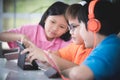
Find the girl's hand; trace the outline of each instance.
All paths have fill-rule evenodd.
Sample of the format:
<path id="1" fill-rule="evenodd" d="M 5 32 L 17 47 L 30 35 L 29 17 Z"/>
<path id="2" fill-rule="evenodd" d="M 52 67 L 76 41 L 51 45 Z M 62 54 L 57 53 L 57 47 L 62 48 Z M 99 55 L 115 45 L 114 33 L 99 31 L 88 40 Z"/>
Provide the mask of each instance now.
<path id="1" fill-rule="evenodd" d="M 25 35 L 21 34 L 20 37 L 20 39 L 18 39 L 22 42 L 21 43 L 27 42 L 25 41 L 30 41 L 30 39 Z"/>
<path id="2" fill-rule="evenodd" d="M 37 47 L 30 41 L 28 41 L 24 40 L 24 44 L 26 48 L 26 49 L 23 50 L 22 53 L 23 54 L 27 52 L 29 52 L 29 54 L 27 56 L 27 60 L 29 60 L 31 62 L 36 59 L 44 62 L 45 61 L 46 61 L 44 53 L 44 51 Z"/>

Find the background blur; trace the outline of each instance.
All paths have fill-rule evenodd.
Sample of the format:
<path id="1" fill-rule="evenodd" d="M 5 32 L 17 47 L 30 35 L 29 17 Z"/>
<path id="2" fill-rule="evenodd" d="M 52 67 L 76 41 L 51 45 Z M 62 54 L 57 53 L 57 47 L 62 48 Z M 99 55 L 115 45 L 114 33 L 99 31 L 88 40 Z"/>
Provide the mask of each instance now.
<path id="1" fill-rule="evenodd" d="M 0 0 L 0 32 L 6 30 L 19 27 L 26 24 L 38 24 L 41 18 L 41 16 L 48 7 L 52 4 L 57 1 L 61 1 L 69 4 L 76 3 L 82 0 Z M 108 1 L 115 2 L 120 2 L 120 0 L 110 0 Z"/>
<path id="2" fill-rule="evenodd" d="M 0 27 L 2 31 L 7 30 L 13 28 L 19 27 L 26 24 L 38 24 L 41 18 L 41 16 L 50 5 L 57 1 L 61 1 L 69 4 L 78 2 L 81 0 L 48 0 L 50 1 L 46 0 L 0 0 Z"/>
<path id="3" fill-rule="evenodd" d="M 82 0 L 0 0 L 0 32 L 3 31 L 14 28 L 17 28 L 23 25 L 30 24 L 38 24 L 40 20 L 42 15 L 48 7 L 52 4 L 57 1 L 61 1 L 69 4 L 76 3 Z M 120 0 L 110 0 L 108 1 L 120 3 Z M 6 47 L 7 45 L 8 44 L 4 45 L 3 43 L 4 46 L 2 47 Z"/>

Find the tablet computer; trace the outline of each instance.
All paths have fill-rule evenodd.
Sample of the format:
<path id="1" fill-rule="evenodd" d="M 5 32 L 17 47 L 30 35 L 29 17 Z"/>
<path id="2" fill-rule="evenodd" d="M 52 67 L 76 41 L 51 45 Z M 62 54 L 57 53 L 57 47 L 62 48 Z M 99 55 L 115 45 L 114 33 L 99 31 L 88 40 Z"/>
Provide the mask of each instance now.
<path id="1" fill-rule="evenodd" d="M 46 71 L 45 70 L 45 75 L 50 78 L 60 78 L 61 76 L 60 70 L 56 64 L 53 60 L 49 55 L 50 53 L 49 54 L 46 50 L 45 53 L 45 55 L 48 60 L 51 64 L 52 67 L 50 68 Z"/>
<path id="2" fill-rule="evenodd" d="M 24 43 L 23 45 L 21 42 L 17 41 L 17 46 L 18 44 L 19 48 L 18 60 L 17 64 L 21 69 L 26 70 L 40 70 L 38 67 L 38 66 L 35 60 L 32 61 L 32 63 L 26 61 L 26 57 L 28 53 L 29 55 L 29 52 L 25 53 L 26 54 L 21 54 L 21 51 L 25 49 Z"/>

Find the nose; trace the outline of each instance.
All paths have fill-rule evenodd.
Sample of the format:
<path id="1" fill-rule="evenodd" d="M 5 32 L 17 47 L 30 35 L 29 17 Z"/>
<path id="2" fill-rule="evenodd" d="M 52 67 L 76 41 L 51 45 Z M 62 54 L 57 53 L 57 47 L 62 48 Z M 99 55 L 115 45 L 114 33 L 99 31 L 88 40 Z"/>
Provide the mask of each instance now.
<path id="1" fill-rule="evenodd" d="M 73 35 L 74 33 L 74 29 L 70 29 L 70 34 Z"/>
<path id="2" fill-rule="evenodd" d="M 53 25 L 53 30 L 56 31 L 57 31 L 59 27 L 56 25 L 54 27 Z"/>

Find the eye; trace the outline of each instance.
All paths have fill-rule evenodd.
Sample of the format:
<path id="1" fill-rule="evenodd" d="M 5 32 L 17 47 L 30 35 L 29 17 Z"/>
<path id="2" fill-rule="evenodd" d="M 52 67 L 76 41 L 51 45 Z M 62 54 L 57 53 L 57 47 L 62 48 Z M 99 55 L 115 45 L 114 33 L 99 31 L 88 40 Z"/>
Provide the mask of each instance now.
<path id="1" fill-rule="evenodd" d="M 73 24 L 69 25 L 69 27 L 70 29 L 75 28 L 77 28 L 78 25 L 74 25 Z"/>
<path id="2" fill-rule="evenodd" d="M 69 28 L 68 26 L 69 30 L 70 30 L 78 28 L 79 25 L 75 24 L 69 24 Z"/>
<path id="3" fill-rule="evenodd" d="M 51 23 L 55 23 L 55 21 L 51 20 Z"/>
<path id="4" fill-rule="evenodd" d="M 59 27 L 65 29 L 67 27 L 63 26 L 61 26 Z"/>
<path id="5" fill-rule="evenodd" d="M 77 25 L 72 25 L 74 29 L 75 27 L 76 29 Z"/>

